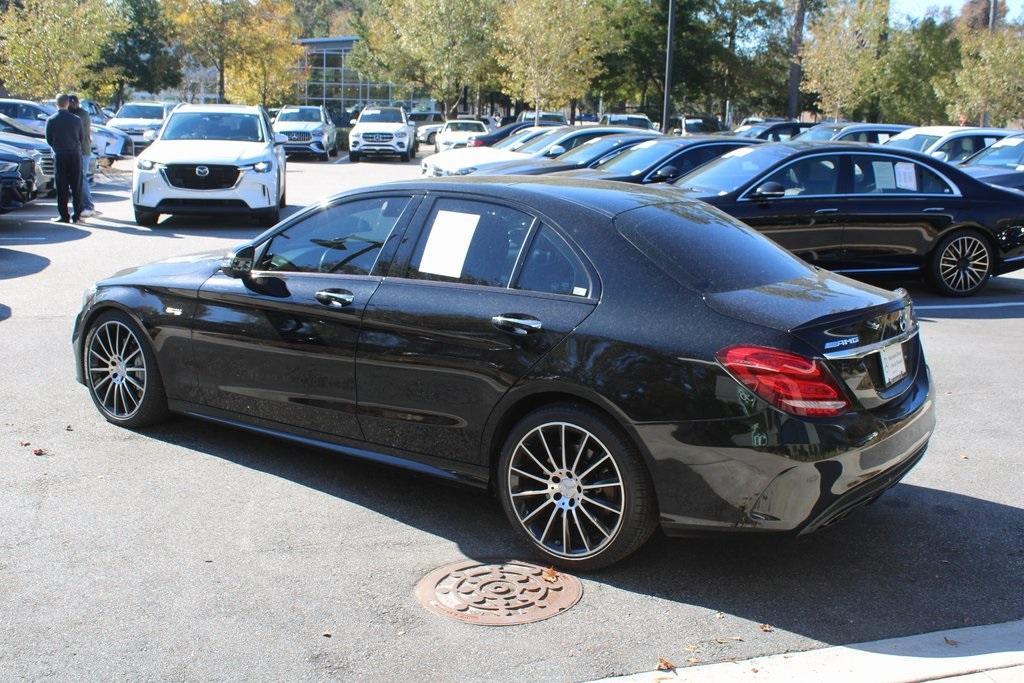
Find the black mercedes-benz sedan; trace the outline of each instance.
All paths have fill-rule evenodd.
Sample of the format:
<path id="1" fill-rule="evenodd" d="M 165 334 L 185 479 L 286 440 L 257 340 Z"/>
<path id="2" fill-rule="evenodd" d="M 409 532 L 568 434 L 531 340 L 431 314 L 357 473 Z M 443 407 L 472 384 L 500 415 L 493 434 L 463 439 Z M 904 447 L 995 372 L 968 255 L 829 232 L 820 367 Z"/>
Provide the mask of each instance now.
<path id="1" fill-rule="evenodd" d="M 733 151 L 674 182 L 683 197 L 701 199 L 752 226 L 808 262 L 840 273 L 923 275 L 940 294 L 964 297 L 978 292 L 992 276 L 1024 268 L 1024 192 L 990 186 L 937 159 L 908 150 L 837 142 L 792 141 Z"/>
<path id="2" fill-rule="evenodd" d="M 762 143 L 756 138 L 729 138 L 713 135 L 700 136 L 670 137 L 661 136 L 633 145 L 630 149 L 591 168 L 558 172 L 556 176 L 577 179 L 601 180 L 645 184 L 671 181 L 730 151 Z"/>
<path id="3" fill-rule="evenodd" d="M 547 561 L 579 570 L 605 566 L 635 551 L 659 526 L 673 536 L 711 531 L 811 533 L 881 495 L 921 459 L 934 427 L 933 392 L 909 298 L 809 266 L 741 223 L 670 188 L 507 177 L 396 183 L 341 195 L 297 214 L 222 258 L 212 255 L 182 257 L 123 271 L 87 290 L 72 336 L 78 376 L 104 418 L 125 428 L 150 424 L 171 411 L 480 487 L 496 493 L 515 531 Z"/>
<path id="4" fill-rule="evenodd" d="M 575 170 L 596 167 L 640 143 L 659 137 L 656 131 L 610 135 L 593 138 L 569 151 L 554 158 L 529 158 L 500 162 L 488 165 L 468 175 L 540 175 L 568 170 Z"/>

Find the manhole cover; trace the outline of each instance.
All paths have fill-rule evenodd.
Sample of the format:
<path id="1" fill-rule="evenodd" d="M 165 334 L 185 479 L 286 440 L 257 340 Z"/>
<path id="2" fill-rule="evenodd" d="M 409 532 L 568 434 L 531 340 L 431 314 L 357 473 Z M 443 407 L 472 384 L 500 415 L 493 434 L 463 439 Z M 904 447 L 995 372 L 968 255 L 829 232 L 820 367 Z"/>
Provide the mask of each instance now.
<path id="1" fill-rule="evenodd" d="M 496 626 L 521 624 L 541 620 L 558 614 L 574 606 L 582 595 L 582 584 L 577 578 L 558 572 L 554 573 L 539 566 L 515 561 L 487 564 L 470 560 L 443 566 L 431 572 L 420 581 L 416 590 L 417 598 L 428 609 L 438 614 L 461 621 L 483 625 Z"/>

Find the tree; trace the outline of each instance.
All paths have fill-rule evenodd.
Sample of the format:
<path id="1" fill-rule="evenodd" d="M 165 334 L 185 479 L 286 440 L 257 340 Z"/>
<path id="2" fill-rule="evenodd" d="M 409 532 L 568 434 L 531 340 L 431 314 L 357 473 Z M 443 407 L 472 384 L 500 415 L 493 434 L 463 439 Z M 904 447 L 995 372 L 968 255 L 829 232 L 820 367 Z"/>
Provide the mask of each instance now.
<path id="1" fill-rule="evenodd" d="M 112 5 L 123 19 L 122 28 L 110 35 L 103 46 L 100 57 L 90 69 L 93 73 L 110 74 L 108 78 L 88 78 L 87 89 L 97 94 L 106 87 L 111 87 L 111 97 L 118 103 L 122 103 L 127 87 L 154 93 L 179 85 L 182 77 L 182 66 L 180 56 L 172 49 L 173 27 L 159 0 L 118 0 Z"/>
<path id="2" fill-rule="evenodd" d="M 184 49 L 202 66 L 215 68 L 218 74 L 218 98 L 225 102 L 225 80 L 227 64 L 230 58 L 236 55 L 241 48 L 239 39 L 243 37 L 243 32 L 239 30 L 250 7 L 248 0 L 168 0 L 168 8 Z"/>
<path id="3" fill-rule="evenodd" d="M 0 17 L 0 43 L 4 44 L 0 58 L 0 79 L 9 91 L 35 99 L 50 97 L 59 92 L 79 89 L 89 74 L 90 65 L 96 60 L 110 33 L 120 29 L 120 19 L 105 0 L 23 0 L 20 7 L 12 3 Z"/>
<path id="4" fill-rule="evenodd" d="M 325 37 L 347 32 L 343 30 L 346 16 L 353 11 L 355 4 L 360 0 L 293 0 L 296 16 L 301 26 L 301 37 Z"/>
<path id="5" fill-rule="evenodd" d="M 962 68 L 956 73 L 950 88 L 944 91 L 948 99 L 947 113 L 955 121 L 978 121 L 984 112 L 989 112 L 994 124 L 1004 124 L 1010 120 L 1019 118 L 1024 108 L 1024 37 L 1021 27 L 1007 26 L 992 33 L 964 30 L 960 32 Z"/>
<path id="6" fill-rule="evenodd" d="M 881 59 L 875 87 L 879 97 L 880 114 L 885 121 L 927 124 L 945 123 L 947 119 L 946 103 L 940 93 L 943 84 L 952 80 L 960 66 L 960 46 L 952 19 L 932 15 L 912 24 L 891 31 L 886 50 Z"/>
<path id="7" fill-rule="evenodd" d="M 559 106 L 585 95 L 594 79 L 600 74 L 603 67 L 600 56 L 617 48 L 619 40 L 610 29 L 608 5 L 594 0 L 518 0 L 503 6 L 498 27 L 498 46 L 495 58 L 504 71 L 502 81 L 507 92 L 514 97 L 532 102 L 537 112 L 544 106 Z"/>
<path id="8" fill-rule="evenodd" d="M 875 94 L 874 79 L 877 73 L 880 56 L 888 29 L 888 2 L 874 2 L 870 0 L 837 0 L 815 19 L 810 28 L 810 41 L 804 45 L 802 53 L 803 81 L 804 87 L 818 93 L 818 102 L 822 109 L 838 119 L 844 112 L 851 112 L 858 107 L 870 103 Z"/>
<path id="9" fill-rule="evenodd" d="M 244 21 L 234 29 L 245 33 L 237 39 L 240 49 L 226 65 L 227 77 L 227 94 L 230 100 L 238 102 L 258 103 L 265 107 L 280 105 L 294 98 L 297 86 L 304 76 L 298 66 L 304 49 L 294 41 L 300 36 L 301 27 L 291 6 L 278 0 L 255 0 Z"/>
<path id="10" fill-rule="evenodd" d="M 963 5 L 960 13 L 959 22 L 965 28 L 971 30 L 988 29 L 990 22 L 991 17 L 996 27 L 1002 25 L 1005 20 L 1007 12 L 1007 6 L 1005 0 L 967 0 Z M 990 13 L 994 8 L 994 16 L 990 17 Z"/>

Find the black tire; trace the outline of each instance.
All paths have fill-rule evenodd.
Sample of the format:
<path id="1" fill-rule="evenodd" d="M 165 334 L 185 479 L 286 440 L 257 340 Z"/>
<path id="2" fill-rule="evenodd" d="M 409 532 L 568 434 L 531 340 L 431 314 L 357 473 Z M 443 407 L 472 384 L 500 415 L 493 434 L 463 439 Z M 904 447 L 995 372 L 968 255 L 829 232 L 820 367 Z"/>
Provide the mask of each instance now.
<path id="1" fill-rule="evenodd" d="M 349 161 L 353 163 L 358 163 L 360 160 L 360 154 L 356 152 L 350 152 L 349 155 Z"/>
<path id="2" fill-rule="evenodd" d="M 576 570 L 594 570 L 617 562 L 634 552 L 648 540 L 657 527 L 657 505 L 651 478 L 634 444 L 610 421 L 593 410 L 575 404 L 556 404 L 530 413 L 510 430 L 499 457 L 497 477 L 498 496 L 513 528 L 545 562 Z M 556 520 L 562 523 L 562 537 L 552 536 L 551 527 Z M 567 456 L 562 460 L 562 442 Z"/>
<path id="3" fill-rule="evenodd" d="M 958 229 L 941 238 L 929 255 L 927 266 L 927 278 L 930 285 L 936 292 L 944 296 L 955 297 L 967 297 L 975 294 L 985 286 L 993 273 L 995 260 L 992 248 L 985 236 L 976 231 L 968 229 Z"/>
<path id="4" fill-rule="evenodd" d="M 339 149 L 338 144 L 336 139 L 335 143 L 329 151 L 329 157 L 337 157 L 339 153 Z"/>
<path id="5" fill-rule="evenodd" d="M 87 387 L 94 404 L 107 421 L 126 428 L 134 428 L 154 424 L 166 418 L 169 412 L 165 393 L 155 355 L 146 336 L 130 317 L 120 311 L 110 310 L 100 314 L 91 323 L 84 340 L 83 355 Z M 113 345 L 125 349 L 123 357 L 119 352 L 111 354 Z M 139 391 L 134 385 L 140 376 L 144 387 Z M 119 402 L 115 396 L 119 391 L 121 398 Z M 114 357 L 120 362 L 111 362 Z M 132 352 L 138 347 L 139 353 Z"/>
<path id="6" fill-rule="evenodd" d="M 408 150 L 399 155 L 400 161 L 408 163 L 412 158 L 411 152 L 412 151 Z"/>
<path id="7" fill-rule="evenodd" d="M 278 223 L 280 219 L 280 206 L 276 206 L 271 210 L 269 210 L 260 214 L 258 220 L 260 224 L 265 227 L 270 227 Z"/>
<path id="8" fill-rule="evenodd" d="M 160 214 L 156 212 L 145 211 L 135 208 L 134 213 L 135 221 L 139 226 L 151 227 L 156 225 L 159 219 Z"/>
<path id="9" fill-rule="evenodd" d="M 317 155 L 318 160 L 322 162 L 326 162 L 330 160 L 330 156 L 329 152 L 325 151 L 324 153 L 320 154 Z"/>
<path id="10" fill-rule="evenodd" d="M 428 134 L 427 140 L 427 144 L 430 145 L 435 145 L 435 143 L 436 133 L 431 132 L 433 133 Z"/>

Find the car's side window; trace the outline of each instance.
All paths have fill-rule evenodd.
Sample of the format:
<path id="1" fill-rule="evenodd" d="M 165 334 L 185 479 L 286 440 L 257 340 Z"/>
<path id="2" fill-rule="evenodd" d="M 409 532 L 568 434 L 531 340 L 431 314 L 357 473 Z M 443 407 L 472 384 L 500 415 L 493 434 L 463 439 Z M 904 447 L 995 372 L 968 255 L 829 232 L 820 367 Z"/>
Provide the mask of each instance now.
<path id="1" fill-rule="evenodd" d="M 17 118 L 16 113 L 16 106 L 14 103 L 4 102 L 0 102 L 0 113 L 11 118 Z"/>
<path id="2" fill-rule="evenodd" d="M 500 287 L 507 287 L 520 252 L 534 219 L 531 215 L 505 206 L 478 201 L 450 198 L 440 198 L 435 203 L 412 257 L 407 274 L 408 278 Z"/>
<path id="3" fill-rule="evenodd" d="M 799 160 L 775 172 L 761 182 L 775 182 L 781 184 L 785 191 L 785 197 L 824 195 L 836 194 L 838 186 L 839 174 L 839 156 L 816 156 Z"/>
<path id="4" fill-rule="evenodd" d="M 952 194 L 952 188 L 933 172 L 917 163 L 886 157 L 877 157 L 865 155 L 852 156 L 853 186 L 853 194 L 904 194 L 911 193 L 934 194 Z"/>
<path id="5" fill-rule="evenodd" d="M 699 147 L 687 151 L 681 154 L 666 164 L 666 166 L 673 166 L 677 171 L 674 177 L 679 177 L 737 147 L 733 145 L 708 145 Z"/>
<path id="6" fill-rule="evenodd" d="M 260 261 L 260 269 L 270 271 L 370 275 L 385 243 L 410 203 L 410 198 L 393 196 L 362 199 L 321 208 L 273 237 Z"/>
<path id="7" fill-rule="evenodd" d="M 586 269 L 565 241 L 548 226 L 541 226 L 532 242 L 514 286 L 518 289 L 557 294 L 585 297 L 590 296 L 590 281 Z"/>

